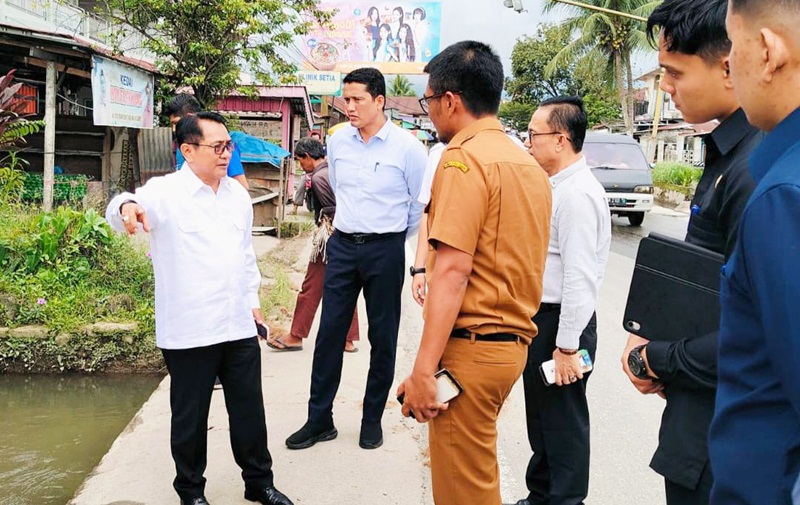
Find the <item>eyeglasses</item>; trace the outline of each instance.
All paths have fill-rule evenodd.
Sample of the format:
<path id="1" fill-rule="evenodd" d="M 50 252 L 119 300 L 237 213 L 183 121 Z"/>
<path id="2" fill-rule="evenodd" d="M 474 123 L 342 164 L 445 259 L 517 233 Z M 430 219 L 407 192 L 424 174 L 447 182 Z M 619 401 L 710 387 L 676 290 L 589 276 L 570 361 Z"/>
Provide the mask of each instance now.
<path id="1" fill-rule="evenodd" d="M 567 136 L 561 132 L 557 131 L 548 132 L 544 132 L 538 133 L 531 130 L 528 131 L 529 138 L 536 137 L 536 136 L 553 135 L 564 135 L 565 138 L 570 142 L 572 142 L 572 139 L 571 139 Z"/>
<path id="2" fill-rule="evenodd" d="M 228 141 L 228 142 L 217 144 L 212 145 L 196 143 L 189 143 L 187 144 L 198 146 L 208 147 L 213 148 L 215 154 L 218 156 L 222 155 L 224 151 L 232 152 L 236 148 L 236 144 L 232 141 Z"/>
<path id="3" fill-rule="evenodd" d="M 419 99 L 419 103 L 422 110 L 427 115 L 429 111 L 429 104 L 431 100 L 440 98 L 446 95 L 447 91 L 442 93 L 436 94 L 428 96 L 424 96 Z M 449 92 L 455 95 L 459 95 L 463 92 L 459 91 L 453 91 Z"/>

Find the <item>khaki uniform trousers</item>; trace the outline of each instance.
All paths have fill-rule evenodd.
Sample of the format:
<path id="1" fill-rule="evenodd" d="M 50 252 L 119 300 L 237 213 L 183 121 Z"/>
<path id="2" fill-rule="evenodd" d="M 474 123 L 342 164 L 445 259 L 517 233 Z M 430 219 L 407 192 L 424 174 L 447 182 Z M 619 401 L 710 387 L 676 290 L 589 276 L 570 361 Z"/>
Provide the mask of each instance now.
<path id="1" fill-rule="evenodd" d="M 521 342 L 489 342 L 450 338 L 441 360 L 441 366 L 448 369 L 463 387 L 463 393 L 451 402 L 447 411 L 441 413 L 429 423 L 429 437 L 433 493 L 435 505 L 501 505 L 499 470 L 497 458 L 497 420 L 501 407 L 525 368 L 528 346 Z"/>

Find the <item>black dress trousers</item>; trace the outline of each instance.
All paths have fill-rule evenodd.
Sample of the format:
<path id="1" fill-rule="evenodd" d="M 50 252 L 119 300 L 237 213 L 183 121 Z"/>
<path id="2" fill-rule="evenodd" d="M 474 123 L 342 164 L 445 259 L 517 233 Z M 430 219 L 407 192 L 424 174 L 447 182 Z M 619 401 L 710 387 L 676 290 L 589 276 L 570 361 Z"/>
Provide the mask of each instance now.
<path id="1" fill-rule="evenodd" d="M 539 370 L 541 364 L 552 359 L 556 344 L 560 312 L 560 306 L 545 304 L 533 319 L 540 331 L 528 349 L 528 361 L 523 376 L 526 405 L 526 416 L 529 442 L 534 453 L 529 463 L 526 474 L 526 483 L 529 490 L 529 500 L 532 505 L 581 505 L 588 494 L 590 447 L 590 426 L 586 390 L 589 374 L 585 374 L 582 380 L 567 386 L 545 385 Z M 596 317 L 594 314 L 580 337 L 580 349 L 586 349 L 594 363 L 597 339 Z"/>
<path id="2" fill-rule="evenodd" d="M 273 485 L 272 460 L 267 447 L 267 434 L 261 382 L 261 355 L 257 337 L 203 347 L 178 350 L 162 350 L 171 379 L 170 394 L 171 416 L 171 447 L 177 474 L 173 486 L 183 500 L 203 496 L 206 479 L 202 477 L 207 463 L 207 435 L 209 410 L 215 378 L 219 377 L 223 390 L 229 421 L 231 447 L 236 462 L 242 470 L 243 479 L 247 487 L 260 488 Z"/>
<path id="3" fill-rule="evenodd" d="M 397 341 L 400 318 L 401 296 L 404 279 L 405 252 L 404 248 L 405 232 L 386 234 L 366 240 L 355 240 L 336 231 L 327 243 L 328 262 L 324 282 L 321 319 L 316 341 L 313 361 L 308 415 L 311 422 L 328 423 L 332 421 L 332 407 L 341 379 L 345 342 L 359 294 L 363 288 L 368 318 L 368 336 L 371 349 L 369 371 L 363 405 L 362 423 L 371 424 L 380 423 L 394 376 Z"/>

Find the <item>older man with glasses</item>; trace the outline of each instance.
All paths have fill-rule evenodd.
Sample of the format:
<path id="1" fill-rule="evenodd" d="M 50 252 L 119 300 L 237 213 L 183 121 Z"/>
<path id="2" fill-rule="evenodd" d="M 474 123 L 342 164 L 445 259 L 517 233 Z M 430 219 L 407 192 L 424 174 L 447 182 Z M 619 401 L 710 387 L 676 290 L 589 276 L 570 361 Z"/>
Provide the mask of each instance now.
<path id="1" fill-rule="evenodd" d="M 201 112 L 182 119 L 177 126 L 177 141 L 186 160 L 184 169 L 149 181 L 134 194 L 123 193 L 112 200 L 106 212 L 107 221 L 117 230 L 133 235 L 140 229 L 149 233 L 155 277 L 156 344 L 162 351 L 170 375 L 171 447 L 177 473 L 173 484 L 182 505 L 209 505 L 205 496 L 208 418 L 215 377 L 219 377 L 224 387 L 225 403 L 229 418 L 231 447 L 245 484 L 244 499 L 268 505 L 292 505 L 291 501 L 274 487 L 271 456 L 267 446 L 267 434 L 261 382 L 261 355 L 254 322 L 264 325 L 259 299 L 260 276 L 252 243 L 252 209 L 248 192 L 226 175 L 234 146 L 221 115 L 209 112 Z"/>
<path id="2" fill-rule="evenodd" d="M 554 505 L 581 505 L 588 494 L 589 470 L 589 415 L 586 392 L 589 373 L 583 366 L 579 350 L 586 350 L 593 361 L 597 343 L 595 306 L 608 257 L 611 239 L 610 213 L 603 188 L 591 172 L 581 152 L 587 128 L 587 115 L 580 97 L 556 97 L 543 102 L 533 115 L 529 125 L 526 146 L 548 176 L 553 195 L 550 239 L 545 267 L 542 303 L 533 320 L 540 332 L 528 350 L 527 365 L 523 374 L 528 437 L 533 453 L 525 475 L 529 496 L 516 505 L 549 504 Z M 554 385 L 546 385 L 540 372 L 542 363 L 554 361 Z"/>

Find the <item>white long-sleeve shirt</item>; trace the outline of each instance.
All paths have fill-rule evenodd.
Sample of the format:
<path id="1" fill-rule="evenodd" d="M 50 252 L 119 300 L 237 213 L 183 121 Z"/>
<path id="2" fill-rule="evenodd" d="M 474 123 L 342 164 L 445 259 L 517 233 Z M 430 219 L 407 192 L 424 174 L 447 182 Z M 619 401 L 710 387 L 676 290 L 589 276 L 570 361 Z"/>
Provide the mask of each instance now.
<path id="1" fill-rule="evenodd" d="M 183 349 L 207 346 L 252 337 L 256 334 L 252 310 L 260 307 L 258 292 L 261 280 L 251 239 L 253 213 L 248 193 L 239 183 L 228 177 L 223 178 L 216 193 L 196 176 L 192 170 L 186 166 L 180 171 L 152 179 L 133 194 L 124 192 L 111 200 L 106 212 L 106 218 L 114 230 L 125 231 L 119 209 L 124 200 L 133 200 L 144 208 L 150 225 L 150 248 L 155 276 L 155 313 L 157 346 L 163 349 Z"/>
<path id="2" fill-rule="evenodd" d="M 585 157 L 550 178 L 552 190 L 552 207 L 551 232 L 544 274 L 543 303 L 561 304 L 561 310 L 556 345 L 561 348 L 578 349 L 580 335 L 587 325 L 595 309 L 598 295 L 609 253 L 611 238 L 611 226 L 610 213 L 604 190 L 587 166 Z"/>

